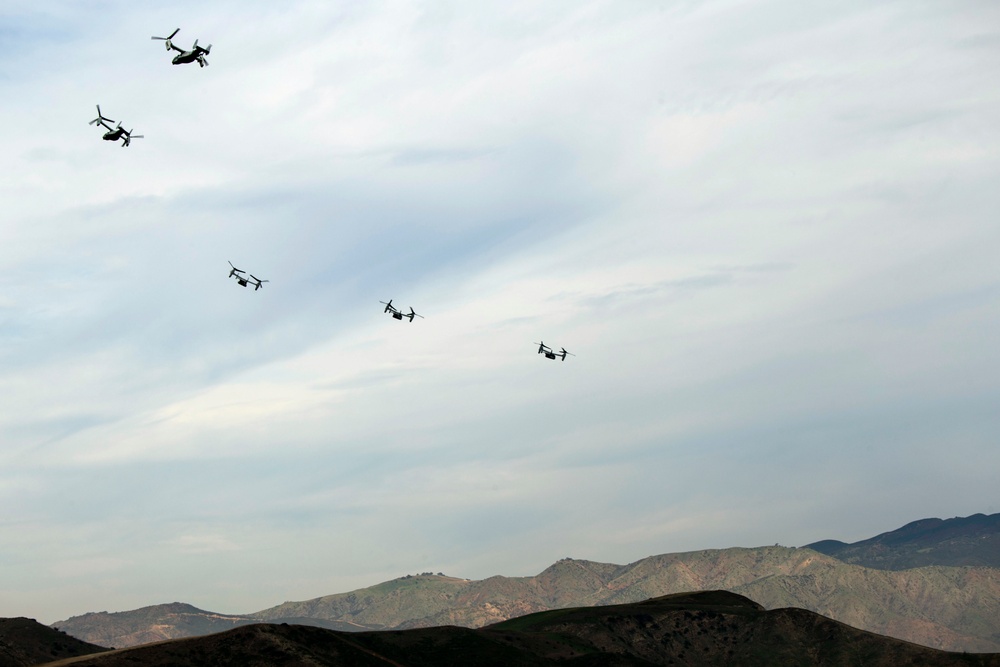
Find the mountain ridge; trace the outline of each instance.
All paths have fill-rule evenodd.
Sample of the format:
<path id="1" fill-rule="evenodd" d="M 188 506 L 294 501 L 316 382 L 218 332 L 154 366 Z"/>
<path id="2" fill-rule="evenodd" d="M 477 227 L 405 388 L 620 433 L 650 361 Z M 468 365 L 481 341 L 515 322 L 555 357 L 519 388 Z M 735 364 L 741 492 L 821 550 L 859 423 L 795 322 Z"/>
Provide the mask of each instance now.
<path id="1" fill-rule="evenodd" d="M 825 539 L 805 547 L 736 547 L 654 555 L 624 565 L 569 558 L 557 560 L 535 576 L 517 577 L 494 576 L 477 581 L 427 572 L 401 577 L 361 589 L 299 601 L 289 601 L 249 614 L 217 614 L 177 603 L 112 614 L 87 614 L 55 623 L 81 639 L 107 646 L 129 646 L 152 641 L 216 632 L 260 621 L 303 624 L 348 631 L 403 629 L 449 624 L 466 627 L 480 627 L 530 613 L 564 607 L 625 603 L 686 590 L 726 589 L 749 596 L 769 608 L 802 607 L 860 628 L 939 648 L 978 651 L 1000 650 L 1000 568 L 951 564 L 957 562 L 1000 562 L 1000 514 L 948 519 L 921 519 L 855 544 Z M 867 552 L 878 568 L 857 563 Z M 931 565 L 899 567 L 915 559 Z"/>
<path id="2" fill-rule="evenodd" d="M 478 581 L 428 574 L 402 577 L 364 589 L 279 605 L 247 615 L 207 615 L 197 621 L 223 630 L 219 623 L 293 622 L 343 630 L 399 630 L 446 625 L 481 627 L 515 617 L 555 608 L 623 604 L 683 591 L 724 589 L 747 596 L 769 608 L 802 607 L 858 628 L 941 649 L 983 652 L 1000 650 L 1000 570 L 989 568 L 921 568 L 904 571 L 875 570 L 845 563 L 812 550 L 789 547 L 760 547 L 699 551 L 653 556 L 625 565 L 562 559 L 533 577 L 492 577 Z M 85 633 L 87 623 L 104 620 L 83 615 L 57 624 L 69 633 L 98 645 L 125 646 L 148 642 L 148 620 L 130 624 L 129 612 L 119 612 L 116 636 Z M 176 618 L 152 607 L 143 609 L 139 618 L 160 612 L 157 640 L 191 635 L 185 630 L 196 625 L 186 611 Z"/>
<path id="3" fill-rule="evenodd" d="M 768 610 L 743 596 L 718 590 L 675 594 L 622 605 L 566 608 L 528 615 L 478 629 L 444 626 L 398 631 L 370 631 L 347 634 L 304 625 L 254 624 L 207 636 L 169 641 L 48 663 L 42 667 L 172 667 L 238 664 L 244 667 L 289 667 L 307 664 L 325 667 L 372 667 L 379 666 L 436 667 L 443 664 L 473 664 L 484 667 L 576 665 L 580 667 L 644 667 L 674 665 L 725 665 L 822 664 L 834 667 L 862 664 L 877 667 L 916 665 L 935 667 L 970 665 L 1000 667 L 1000 654 L 974 655 L 945 652 L 866 632 L 802 609 L 787 608 Z"/>
<path id="4" fill-rule="evenodd" d="M 932 565 L 1000 567 L 1000 513 L 989 515 L 979 513 L 964 517 L 955 517 L 950 519 L 926 518 L 911 522 L 901 527 L 858 542 L 848 543 L 833 539 L 820 540 L 803 546 L 850 563 L 877 569 L 899 570 Z"/>

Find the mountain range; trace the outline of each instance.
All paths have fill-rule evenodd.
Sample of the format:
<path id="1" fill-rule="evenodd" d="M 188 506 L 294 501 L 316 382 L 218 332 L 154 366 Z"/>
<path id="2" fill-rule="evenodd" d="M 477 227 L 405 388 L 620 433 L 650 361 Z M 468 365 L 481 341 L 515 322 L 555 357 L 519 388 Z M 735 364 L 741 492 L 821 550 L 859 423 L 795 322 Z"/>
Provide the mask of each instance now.
<path id="1" fill-rule="evenodd" d="M 804 546 L 848 563 L 879 569 L 898 570 L 937 565 L 952 566 L 982 566 L 1000 568 L 1000 513 L 991 515 L 977 514 L 967 517 L 958 517 L 946 520 L 932 518 L 915 521 L 893 531 L 868 539 L 850 544 L 835 540 L 825 540 Z"/>
<path id="2" fill-rule="evenodd" d="M 128 612 L 84 614 L 54 624 L 77 638 L 99 645 L 123 647 L 167 639 L 205 634 L 259 622 L 302 624 L 347 631 L 403 629 L 449 625 L 477 628 L 534 612 L 571 607 L 622 604 L 685 591 L 724 589 L 742 594 L 769 609 L 799 606 L 855 627 L 936 648 L 958 651 L 1000 651 L 1000 569 L 989 567 L 930 566 L 903 570 L 878 569 L 844 562 L 812 549 L 776 546 L 701 551 L 653 556 L 624 566 L 565 558 L 533 577 L 493 577 L 477 581 L 429 573 L 410 575 L 360 590 L 278 605 L 252 614 L 239 615 L 217 614 L 179 603 L 152 606 Z M 999 515 L 977 515 L 966 520 L 923 520 L 864 542 L 894 545 L 895 554 L 916 553 L 935 544 L 977 544 L 969 535 L 986 524 L 997 527 Z M 959 548 L 936 549 L 942 560 L 962 558 Z M 928 530 L 913 530 L 920 523 Z"/>
<path id="3" fill-rule="evenodd" d="M 1000 667 L 1000 654 L 966 654 L 945 652 L 865 632 L 802 609 L 783 608 L 770 611 L 744 597 L 723 590 L 665 596 L 629 604 L 563 609 L 537 613 L 476 629 L 447 626 L 396 631 L 346 633 L 302 625 L 274 624 L 250 625 L 207 636 L 173 640 L 48 663 L 46 667 L 189 667 L 209 665 L 239 665 L 243 667 L 288 667 L 304 665 L 327 667 L 430 667 L 473 664 L 482 667 L 570 665 L 580 667 L 645 667 L 673 665 L 828 665 L 833 667 L 863 664 L 876 667 L 975 665 L 985 667 Z"/>

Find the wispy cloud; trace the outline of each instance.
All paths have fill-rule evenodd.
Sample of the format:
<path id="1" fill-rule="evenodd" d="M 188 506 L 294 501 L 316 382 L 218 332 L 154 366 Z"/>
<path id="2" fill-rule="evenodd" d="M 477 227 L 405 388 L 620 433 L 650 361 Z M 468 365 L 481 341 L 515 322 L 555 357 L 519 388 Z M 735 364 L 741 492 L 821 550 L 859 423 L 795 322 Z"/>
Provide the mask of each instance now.
<path id="1" fill-rule="evenodd" d="M 865 536 L 922 516 L 982 512 L 994 496 L 995 447 L 996 307 L 997 113 L 1000 54 L 987 27 L 1000 19 L 992 3 L 833 4 L 704 2 L 645 7 L 605 1 L 458 6 L 372 3 L 193 3 L 140 9 L 115 1 L 94 7 L 55 1 L 8 9 L 0 19 L 0 35 L 12 48 L 1 66 L 0 157 L 0 375 L 2 614 L 55 618 L 179 599 L 220 611 L 245 612 L 429 568 L 459 576 L 531 574 L 564 555 L 628 562 L 657 551 Z M 154 36 L 177 27 L 184 40 L 214 43 L 209 67 L 174 66 Z M 97 105 L 147 136 L 126 150 L 104 142 L 89 122 Z M 388 318 L 378 302 L 392 298 L 427 317 L 412 323 Z M 258 292 L 227 279 L 229 261 L 270 282 Z M 564 363 L 535 354 L 540 339 L 576 353 Z"/>

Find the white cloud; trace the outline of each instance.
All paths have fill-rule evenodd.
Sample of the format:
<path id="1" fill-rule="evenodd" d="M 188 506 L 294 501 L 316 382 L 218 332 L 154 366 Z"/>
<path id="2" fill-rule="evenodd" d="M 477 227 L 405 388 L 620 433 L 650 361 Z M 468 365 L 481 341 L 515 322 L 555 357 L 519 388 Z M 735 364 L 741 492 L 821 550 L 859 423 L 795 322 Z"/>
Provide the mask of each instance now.
<path id="1" fill-rule="evenodd" d="M 244 612 L 428 568 L 463 577 L 532 573 L 562 555 L 626 562 L 660 550 L 867 536 L 921 516 L 983 512 L 995 492 L 980 471 L 994 469 L 996 356 L 990 335 L 998 322 L 995 219 L 997 44 L 984 29 L 998 12 L 990 4 L 841 3 L 826 9 L 773 0 L 765 3 L 708 2 L 652 7 L 608 2 L 421 7 L 410 3 L 193 4 L 126 11 L 110 2 L 98 14 L 56 1 L 0 19 L 20 45 L 0 71 L 0 93 L 17 103 L 0 109 L 0 194 L 5 202 L 0 265 L 0 414 L 7 555 L 0 615 L 58 616 L 181 599 L 217 611 Z M 175 28 L 183 39 L 213 44 L 209 68 L 175 67 L 152 36 Z M 126 150 L 107 144 L 88 123 L 96 105 L 147 136 Z M 272 282 L 256 293 L 227 280 L 228 260 Z M 377 301 L 390 299 L 427 317 L 410 324 L 384 316 Z M 534 354 L 539 339 L 578 355 L 554 363 Z M 60 571 L 61 591 L 44 582 Z"/>

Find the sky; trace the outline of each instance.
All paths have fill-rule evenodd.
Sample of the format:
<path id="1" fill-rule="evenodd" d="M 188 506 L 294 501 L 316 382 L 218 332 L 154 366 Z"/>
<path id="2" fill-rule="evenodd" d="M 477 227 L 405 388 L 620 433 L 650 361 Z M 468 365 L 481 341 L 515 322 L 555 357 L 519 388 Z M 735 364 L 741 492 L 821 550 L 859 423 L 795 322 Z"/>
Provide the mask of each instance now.
<path id="1" fill-rule="evenodd" d="M 49 624 L 91 611 L 120 611 L 178 600 L 221 613 L 247 613 L 431 570 L 458 577 L 531 576 L 563 556 L 624 564 L 655 554 L 711 548 L 864 539 L 917 519 L 1000 512 L 1000 345 L 1000 6 L 992 0 L 848 0 L 820 4 L 786 0 L 308 1 L 133 2 L 43 0 L 0 4 L 0 307 L 0 617 L 27 616 Z M 206 67 L 172 65 L 160 37 L 179 27 L 178 45 L 213 44 Z M 123 149 L 87 125 L 101 111 L 143 137 Z M 229 262 L 269 282 L 256 292 L 228 278 Z M 387 300 L 425 317 L 397 322 L 382 311 Z M 535 352 L 540 341 L 576 355 L 551 362 Z"/>

